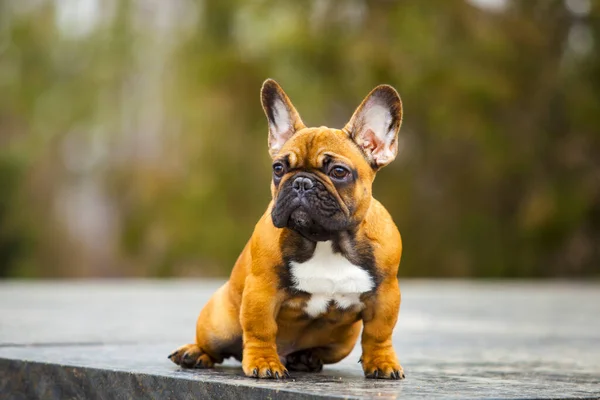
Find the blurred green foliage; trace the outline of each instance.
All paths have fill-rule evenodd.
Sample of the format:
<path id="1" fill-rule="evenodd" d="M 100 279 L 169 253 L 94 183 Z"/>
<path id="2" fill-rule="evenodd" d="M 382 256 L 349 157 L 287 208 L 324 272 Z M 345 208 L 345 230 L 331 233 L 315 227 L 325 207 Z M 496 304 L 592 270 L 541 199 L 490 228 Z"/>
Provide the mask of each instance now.
<path id="1" fill-rule="evenodd" d="M 398 159 L 378 175 L 373 193 L 390 210 L 404 237 L 404 254 L 399 273 L 406 276 L 530 277 L 576 277 L 600 275 L 600 3 L 592 0 L 493 1 L 502 8 L 484 8 L 485 1 L 443 0 L 413 1 L 249 1 L 0 0 L 0 277 L 226 275 L 269 201 L 270 162 L 266 148 L 267 125 L 259 101 L 260 85 L 268 76 L 279 80 L 308 125 L 342 127 L 364 96 L 378 83 L 391 83 L 402 95 L 405 111 Z"/>

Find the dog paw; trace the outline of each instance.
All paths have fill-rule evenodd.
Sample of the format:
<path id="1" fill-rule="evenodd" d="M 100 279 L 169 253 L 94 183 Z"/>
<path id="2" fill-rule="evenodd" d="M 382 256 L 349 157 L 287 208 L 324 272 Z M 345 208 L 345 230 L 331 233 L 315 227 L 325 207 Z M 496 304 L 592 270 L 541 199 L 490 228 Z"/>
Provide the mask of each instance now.
<path id="1" fill-rule="evenodd" d="M 272 355 L 268 354 L 255 354 L 257 355 L 244 354 L 242 362 L 243 370 L 247 377 L 274 379 L 280 379 L 289 378 L 290 376 L 287 370 L 280 361 L 278 356 L 276 353 Z"/>
<path id="2" fill-rule="evenodd" d="M 389 379 L 400 380 L 406 378 L 402 367 L 397 360 L 396 356 L 393 354 L 380 354 L 372 357 L 363 356 L 360 361 L 362 364 L 364 373 L 366 378 L 375 379 Z"/>
<path id="3" fill-rule="evenodd" d="M 286 358 L 286 366 L 289 370 L 293 371 L 310 372 L 318 372 L 322 371 L 323 367 L 323 362 L 312 350 L 308 349 L 306 350 L 298 351 L 288 355 Z"/>
<path id="4" fill-rule="evenodd" d="M 212 368 L 214 365 L 214 360 L 207 354 L 203 352 L 197 344 L 189 344 L 182 346 L 168 356 L 169 359 L 176 364 L 184 368 Z"/>

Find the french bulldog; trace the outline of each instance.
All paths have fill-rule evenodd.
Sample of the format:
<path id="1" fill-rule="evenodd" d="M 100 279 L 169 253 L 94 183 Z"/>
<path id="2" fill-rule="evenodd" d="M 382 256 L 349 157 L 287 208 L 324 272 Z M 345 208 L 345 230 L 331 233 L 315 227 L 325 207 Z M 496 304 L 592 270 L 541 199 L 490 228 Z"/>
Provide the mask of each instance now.
<path id="1" fill-rule="evenodd" d="M 290 376 L 288 371 L 320 372 L 325 364 L 335 363 L 348 356 L 361 334 L 362 356 L 359 361 L 367 378 L 403 379 L 405 375 L 392 345 L 392 332 L 397 321 L 401 299 L 397 275 L 402 249 L 401 236 L 389 213 L 372 195 L 372 185 L 377 171 L 395 159 L 398 151 L 398 134 L 402 120 L 402 103 L 397 91 L 389 85 L 381 85 L 372 90 L 358 107 L 344 128 L 306 127 L 284 90 L 270 78 L 262 86 L 261 99 L 268 123 L 268 147 L 272 161 L 271 201 L 234 266 L 230 278 L 212 297 L 201 311 L 197 321 L 195 343 L 182 346 L 168 356 L 174 363 L 184 368 L 209 368 L 229 357 L 239 359 L 247 377 L 282 379 Z"/>

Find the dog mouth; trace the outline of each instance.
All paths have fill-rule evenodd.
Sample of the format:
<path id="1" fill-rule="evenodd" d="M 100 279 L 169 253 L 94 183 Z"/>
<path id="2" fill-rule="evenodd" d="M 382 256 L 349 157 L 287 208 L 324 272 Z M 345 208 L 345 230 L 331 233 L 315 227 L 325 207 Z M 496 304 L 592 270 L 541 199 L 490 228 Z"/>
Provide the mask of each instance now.
<path id="1" fill-rule="evenodd" d="M 348 221 L 336 199 L 317 178 L 307 174 L 301 173 L 291 178 L 279 192 L 271 214 L 274 225 L 278 228 L 286 228 L 296 231 L 306 238 L 315 241 L 322 241 L 329 240 L 334 232 L 342 230 L 347 226 Z"/>
<path id="2" fill-rule="evenodd" d="M 275 209 L 273 210 L 272 215 L 275 226 L 279 228 L 284 228 L 310 230 L 311 228 L 314 230 L 320 226 L 315 220 L 314 215 L 315 210 L 303 196 L 291 199 L 282 199 L 278 201 Z"/>

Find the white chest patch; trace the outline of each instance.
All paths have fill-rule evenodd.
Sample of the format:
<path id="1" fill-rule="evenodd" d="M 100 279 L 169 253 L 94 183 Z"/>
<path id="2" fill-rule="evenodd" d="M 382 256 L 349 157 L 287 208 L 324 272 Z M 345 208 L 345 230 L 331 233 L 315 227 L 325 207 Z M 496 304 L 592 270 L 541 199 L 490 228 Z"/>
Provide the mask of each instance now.
<path id="1" fill-rule="evenodd" d="M 368 272 L 353 264 L 340 254 L 332 251 L 331 242 L 318 242 L 312 258 L 303 263 L 291 262 L 290 269 L 295 288 L 311 294 L 311 298 L 308 302 L 304 311 L 311 316 L 315 317 L 325 312 L 330 302 L 334 301 L 337 306 L 344 309 L 361 304 L 359 297 L 361 293 L 367 292 L 373 288 L 374 283 Z"/>

